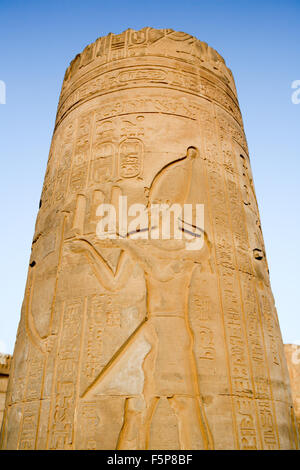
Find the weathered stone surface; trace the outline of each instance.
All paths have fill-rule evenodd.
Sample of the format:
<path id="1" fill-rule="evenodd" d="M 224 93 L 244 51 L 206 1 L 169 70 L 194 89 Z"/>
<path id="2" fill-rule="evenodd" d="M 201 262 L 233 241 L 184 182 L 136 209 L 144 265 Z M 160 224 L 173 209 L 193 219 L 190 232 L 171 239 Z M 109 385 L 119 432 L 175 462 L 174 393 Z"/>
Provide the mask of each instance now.
<path id="1" fill-rule="evenodd" d="M 128 30 L 119 35 L 110 34 L 88 46 L 70 65 L 64 79 L 36 225 L 26 289 L 13 360 L 1 446 L 10 449 L 150 449 L 162 447 L 169 449 L 289 449 L 297 448 L 297 436 L 293 424 L 293 410 L 283 346 L 270 283 L 246 140 L 232 74 L 219 54 L 204 43 L 185 33 L 147 28 L 140 31 Z M 189 224 L 190 231 L 198 231 L 192 240 L 143 239 L 145 218 L 137 233 L 110 240 L 101 240 L 96 234 L 100 203 L 116 204 L 120 195 L 128 197 L 128 208 L 137 203 L 150 207 L 154 203 L 204 205 L 204 232 Z M 204 245 L 201 250 L 189 249 L 198 235 Z M 156 225 L 149 224 L 147 234 L 156 230 Z M 185 217 L 180 228 L 187 233 Z"/>
<path id="2" fill-rule="evenodd" d="M 10 367 L 11 357 L 10 355 L 0 353 L 0 430 L 2 423 L 3 419 L 3 415 L 5 406 L 6 394 L 8 383 Z"/>
<path id="3" fill-rule="evenodd" d="M 291 385 L 292 394 L 294 406 L 295 413 L 298 426 L 298 432 L 300 436 L 300 345 L 292 344 L 286 344 L 284 345 L 288 368 Z"/>

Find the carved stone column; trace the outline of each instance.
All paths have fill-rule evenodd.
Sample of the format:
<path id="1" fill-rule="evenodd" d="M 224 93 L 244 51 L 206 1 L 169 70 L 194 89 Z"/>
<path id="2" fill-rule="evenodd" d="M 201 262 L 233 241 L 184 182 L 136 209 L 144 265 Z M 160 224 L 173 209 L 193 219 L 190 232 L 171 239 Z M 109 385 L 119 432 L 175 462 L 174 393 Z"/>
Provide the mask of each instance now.
<path id="1" fill-rule="evenodd" d="M 291 385 L 292 394 L 294 406 L 295 414 L 297 422 L 298 428 L 298 433 L 300 433 L 300 345 L 294 344 L 285 344 L 284 346 L 285 352 L 288 368 Z"/>
<path id="2" fill-rule="evenodd" d="M 297 435 L 281 335 L 271 289 L 246 140 L 232 73 L 215 50 L 186 33 L 146 28 L 139 31 L 128 30 L 119 35 L 110 34 L 89 45 L 72 62 L 65 73 L 36 225 L 25 295 L 14 355 L 2 435 L 2 447 L 11 449 L 292 449 L 297 447 Z M 204 204 L 204 231 L 198 232 L 204 245 L 200 250 L 189 249 L 192 241 L 142 238 L 146 230 L 143 223 L 133 237 L 127 232 L 120 238 L 100 240 L 97 234 L 100 204 L 112 204 L 118 209 L 119 196 L 127 196 L 128 209 L 139 203 L 149 209 L 152 204 Z M 147 234 L 156 229 L 149 224 Z"/>

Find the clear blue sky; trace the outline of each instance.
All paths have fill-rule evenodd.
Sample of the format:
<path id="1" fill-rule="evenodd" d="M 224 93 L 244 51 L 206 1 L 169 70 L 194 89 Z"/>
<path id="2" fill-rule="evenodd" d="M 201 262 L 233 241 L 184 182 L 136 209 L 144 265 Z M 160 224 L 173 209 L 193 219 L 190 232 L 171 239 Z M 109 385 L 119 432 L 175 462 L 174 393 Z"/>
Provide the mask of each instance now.
<path id="1" fill-rule="evenodd" d="M 185 31 L 208 43 L 224 57 L 235 78 L 249 146 L 256 190 L 261 216 L 273 291 L 277 305 L 284 341 L 300 343 L 300 295 L 299 276 L 300 254 L 299 244 L 300 174 L 300 105 L 291 104 L 292 82 L 300 79 L 300 0 L 289 1 L 163 0 L 83 1 L 71 0 L 27 1 L 0 0 L 0 77 L 7 85 L 7 104 L 0 104 L 1 212 L 1 245 L 0 350 L 12 353 L 25 285 L 31 244 L 61 84 L 66 68 L 75 55 L 98 37 L 112 32 L 118 34 L 129 27 L 137 29 L 147 26 Z"/>

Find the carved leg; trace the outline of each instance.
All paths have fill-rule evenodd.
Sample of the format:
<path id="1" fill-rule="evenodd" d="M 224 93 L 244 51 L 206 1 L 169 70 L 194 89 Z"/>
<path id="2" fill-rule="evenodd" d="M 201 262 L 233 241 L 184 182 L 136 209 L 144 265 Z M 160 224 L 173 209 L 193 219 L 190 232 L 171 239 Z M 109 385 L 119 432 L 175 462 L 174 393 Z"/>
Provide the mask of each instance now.
<path id="1" fill-rule="evenodd" d="M 151 421 L 158 399 L 155 396 L 147 405 L 143 397 L 131 397 L 126 399 L 125 405 L 124 422 L 119 437 L 117 445 L 117 450 L 145 450 L 148 446 L 147 442 L 148 440 L 149 428 Z"/>
<path id="2" fill-rule="evenodd" d="M 212 448 L 206 424 L 202 418 L 201 411 L 199 406 L 198 399 L 194 397 L 176 395 L 171 398 L 168 398 L 170 404 L 174 410 L 178 420 L 180 445 L 182 450 L 201 450 Z"/>

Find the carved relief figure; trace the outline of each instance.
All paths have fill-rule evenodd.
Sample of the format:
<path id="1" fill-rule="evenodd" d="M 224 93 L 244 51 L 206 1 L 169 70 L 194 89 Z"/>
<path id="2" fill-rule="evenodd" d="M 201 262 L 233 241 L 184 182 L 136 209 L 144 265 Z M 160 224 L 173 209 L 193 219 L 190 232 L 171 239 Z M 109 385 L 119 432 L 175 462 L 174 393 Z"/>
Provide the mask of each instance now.
<path id="1" fill-rule="evenodd" d="M 128 354 L 141 339 L 148 347 L 142 367 L 144 376 L 143 389 L 135 396 L 128 395 L 126 399 L 124 422 L 119 437 L 117 447 L 121 449 L 144 449 L 148 447 L 151 421 L 160 398 L 166 397 L 178 420 L 180 446 L 184 449 L 213 448 L 212 439 L 208 427 L 198 386 L 193 351 L 193 339 L 188 320 L 187 302 L 192 273 L 197 263 L 208 262 L 210 254 L 210 245 L 206 233 L 200 232 L 196 235 L 204 237 L 204 248 L 200 251 L 186 251 L 184 240 L 131 240 L 129 236 L 122 240 L 111 240 L 111 246 L 122 247 L 117 268 L 114 273 L 101 255 L 101 242 L 95 238 L 78 238 L 70 241 L 73 250 L 85 253 L 100 283 L 109 291 L 122 288 L 131 274 L 133 267 L 136 262 L 142 267 L 145 276 L 147 292 L 147 316 L 128 343 Z M 197 165 L 199 165 L 199 156 L 196 148 L 190 146 L 186 156 L 165 166 L 153 180 L 149 192 L 149 204 L 156 202 L 169 204 L 178 203 L 184 204 L 188 197 L 193 178 L 197 179 Z M 102 374 L 100 374 L 85 394 L 86 399 L 101 389 Z M 115 357 L 108 374 L 112 373 L 124 354 L 124 347 L 122 353 Z"/>
<path id="2" fill-rule="evenodd" d="M 0 443 L 4 449 L 234 449 L 296 449 L 298 442 L 278 320 L 270 286 L 268 269 L 247 145 L 233 77 L 221 56 L 205 43 L 188 34 L 167 29 L 145 28 L 139 31 L 129 30 L 97 39 L 72 61 L 66 73 L 61 92 L 32 248 L 26 288 L 12 365 Z M 99 238 L 100 208 L 106 206 L 114 208 L 116 239 Z M 123 195 L 128 198 L 128 224 L 124 229 L 121 221 Z M 198 217 L 196 205 L 204 205 L 205 229 Z M 170 237 L 165 234 L 163 222 L 169 220 Z M 190 204 L 191 214 L 175 209 Z M 154 205 L 164 207 L 152 218 Z"/>

